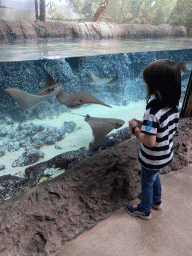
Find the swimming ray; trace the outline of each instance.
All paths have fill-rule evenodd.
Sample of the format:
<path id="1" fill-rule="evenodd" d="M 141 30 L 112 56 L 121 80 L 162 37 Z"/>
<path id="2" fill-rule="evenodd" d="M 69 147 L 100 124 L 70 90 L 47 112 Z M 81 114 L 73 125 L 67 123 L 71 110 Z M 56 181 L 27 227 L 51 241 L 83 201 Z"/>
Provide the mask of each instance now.
<path id="1" fill-rule="evenodd" d="M 84 90 L 84 91 L 79 92 L 71 94 L 68 94 L 61 90 L 57 96 L 56 97 L 59 102 L 66 105 L 67 106 L 72 108 L 82 106 L 80 105 L 92 103 L 93 104 L 99 104 L 108 107 L 112 108 L 111 106 L 104 103 L 99 100 L 91 94 L 88 92 Z"/>
<path id="2" fill-rule="evenodd" d="M 84 90 L 83 91 L 71 94 L 69 94 L 61 90 L 57 96 L 56 97 L 59 102 L 67 106 L 67 107 L 74 108 L 79 107 L 84 104 L 99 104 L 108 107 L 112 108 L 111 106 L 99 100 L 90 93 Z M 56 84 L 56 83 L 52 77 L 47 73 L 46 83 L 46 87 L 50 86 L 48 85 L 52 85 Z"/>
<path id="3" fill-rule="evenodd" d="M 85 117 L 85 119 L 84 119 L 91 127 L 93 134 L 92 148 L 96 147 L 102 140 L 106 135 L 114 129 L 117 129 L 123 126 L 125 122 L 124 120 L 113 118 L 102 118 L 92 117 L 87 114 L 86 116 L 82 115 L 79 115 Z M 70 113 L 73 114 L 78 115 L 80 114 Z"/>
<path id="4" fill-rule="evenodd" d="M 34 95 L 19 89 L 15 88 L 10 88 L 3 90 L 6 92 L 24 109 L 28 111 L 30 111 L 32 110 L 38 105 L 42 102 L 47 100 L 55 96 L 59 93 L 61 89 L 61 85 L 55 84 L 57 85 L 51 86 L 41 91 Z"/>
<path id="5" fill-rule="evenodd" d="M 91 84 L 99 85 L 112 86 L 118 83 L 118 76 L 117 76 L 114 78 L 100 78 L 95 75 L 91 72 L 92 81 Z"/>

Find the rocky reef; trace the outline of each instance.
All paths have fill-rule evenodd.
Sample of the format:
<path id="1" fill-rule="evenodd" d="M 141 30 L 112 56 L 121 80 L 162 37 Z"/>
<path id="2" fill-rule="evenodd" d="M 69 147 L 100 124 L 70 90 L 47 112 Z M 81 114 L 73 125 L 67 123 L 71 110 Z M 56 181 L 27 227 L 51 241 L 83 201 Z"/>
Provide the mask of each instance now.
<path id="1" fill-rule="evenodd" d="M 69 133 L 73 132 L 77 129 L 75 121 L 64 121 L 64 122 L 60 129 L 55 128 L 57 127 L 46 125 L 37 125 L 32 122 L 28 123 L 23 122 L 21 123 L 14 122 L 11 118 L 5 117 L 7 118 L 0 119 L 0 157 L 4 156 L 5 154 L 11 152 L 15 152 L 21 148 L 25 149 L 21 156 L 18 157 L 12 164 L 12 168 L 19 166 L 19 167 L 24 166 L 30 165 L 36 163 L 40 158 L 44 158 L 44 153 L 40 149 L 45 145 L 54 145 L 58 149 L 63 149 L 55 144 L 65 138 L 65 133 Z M 3 163 L 0 167 L 0 171 L 1 170 L 5 169 L 5 165 Z"/>
<path id="2" fill-rule="evenodd" d="M 89 155 L 83 150 L 73 153 L 74 162 L 69 155 L 61 155 L 47 162 L 35 165 L 26 169 L 26 176 L 38 176 L 38 173 L 42 173 L 49 167 L 66 169 L 65 173 L 56 178 L 46 182 L 29 190 L 19 197 L 13 199 L 3 203 L 0 206 L 0 254 L 3 256 L 10 256 L 17 255 L 24 256 L 28 255 L 49 256 L 54 256 L 58 255 L 59 249 L 62 244 L 96 225 L 99 221 L 109 217 L 113 211 L 125 204 L 127 201 L 137 197 L 140 191 L 140 167 L 137 157 L 140 144 L 136 138 L 132 140 L 126 140 L 114 146 L 106 147 L 102 148 L 93 155 Z M 180 169 L 192 162 L 192 118 L 185 118 L 179 120 L 179 128 L 174 138 L 174 160 L 169 166 L 162 170 L 162 173 L 166 173 Z"/>
<path id="3" fill-rule="evenodd" d="M 158 26 L 148 25 L 122 24 L 114 24 L 103 22 L 95 22 L 73 23 L 53 22 L 31 21 L 21 21 L 11 22 L 13 21 L 0 20 L 0 40 L 5 41 L 26 40 L 42 38 L 78 38 L 97 39 L 120 38 L 150 38 L 173 37 L 182 37 L 191 36 L 191 29 L 183 26 L 172 26 L 168 24 L 162 24 Z"/>

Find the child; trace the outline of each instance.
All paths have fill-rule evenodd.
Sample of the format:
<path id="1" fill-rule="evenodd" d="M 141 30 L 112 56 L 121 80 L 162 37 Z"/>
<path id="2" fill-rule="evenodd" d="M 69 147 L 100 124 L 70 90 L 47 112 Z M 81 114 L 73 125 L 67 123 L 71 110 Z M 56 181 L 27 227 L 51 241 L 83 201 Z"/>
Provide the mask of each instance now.
<path id="1" fill-rule="evenodd" d="M 141 141 L 141 146 L 139 154 L 139 161 L 141 165 L 141 183 L 142 199 L 140 205 L 127 204 L 126 208 L 131 215 L 140 217 L 147 220 L 151 218 L 151 207 L 159 210 L 162 206 L 161 193 L 160 170 L 171 162 L 173 157 L 173 136 L 175 133 L 178 126 L 179 114 L 178 106 L 181 93 L 181 78 L 180 67 L 174 60 L 162 59 L 151 63 L 143 70 L 143 77 L 148 95 L 146 99 L 147 103 L 146 110 L 143 121 L 129 120 L 129 126 L 132 130 L 133 134 Z M 153 97 L 153 100 L 149 101 Z"/>

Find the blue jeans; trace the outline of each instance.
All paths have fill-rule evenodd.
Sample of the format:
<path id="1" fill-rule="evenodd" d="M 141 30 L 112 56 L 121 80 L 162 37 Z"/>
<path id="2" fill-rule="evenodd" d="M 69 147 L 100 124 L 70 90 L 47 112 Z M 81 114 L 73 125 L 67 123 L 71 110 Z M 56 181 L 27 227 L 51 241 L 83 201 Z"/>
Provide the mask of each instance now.
<path id="1" fill-rule="evenodd" d="M 139 205 L 139 209 L 141 209 L 144 213 L 148 213 L 151 209 L 152 205 L 152 200 L 154 203 L 158 203 L 161 199 L 161 190 L 162 192 L 160 177 L 159 172 L 160 174 L 160 170 L 153 170 L 147 169 L 142 166 L 141 167 L 141 183 L 142 199 L 140 204 Z"/>

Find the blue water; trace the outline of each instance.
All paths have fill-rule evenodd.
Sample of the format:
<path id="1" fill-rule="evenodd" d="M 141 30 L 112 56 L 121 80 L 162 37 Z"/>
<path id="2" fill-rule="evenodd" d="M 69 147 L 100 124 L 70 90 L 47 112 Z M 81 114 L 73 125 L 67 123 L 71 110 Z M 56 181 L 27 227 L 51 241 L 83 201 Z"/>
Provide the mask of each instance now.
<path id="1" fill-rule="evenodd" d="M 192 58 L 192 49 L 183 49 L 181 50 L 176 50 L 132 52 L 100 55 L 93 56 L 79 56 L 66 58 L 18 61 L 4 61 L 0 63 L 0 83 L 1 93 L 0 106 L 1 110 L 0 117 L 0 177 L 10 174 L 15 177 L 25 178 L 25 168 L 36 163 L 50 159 L 56 155 L 73 150 L 77 150 L 82 147 L 88 148 L 93 137 L 91 128 L 84 120 L 82 116 L 75 116 L 70 113 L 100 117 L 120 118 L 126 122 L 123 128 L 128 126 L 128 120 L 135 117 L 141 120 L 145 109 L 145 101 L 146 93 L 142 76 L 142 71 L 146 65 L 155 60 L 167 58 L 172 59 L 178 62 L 185 61 L 190 61 Z M 7 88 L 17 88 L 25 91 L 29 93 L 34 94 L 44 89 L 47 73 L 56 81 L 62 85 L 63 91 L 70 94 L 86 90 L 100 100 L 105 103 L 112 106 L 114 108 L 109 108 L 99 105 L 86 104 L 77 109 L 72 109 L 62 104 L 54 97 L 49 100 L 42 103 L 31 112 L 27 112 L 20 107 L 11 96 L 3 91 Z M 101 79 L 118 77 L 118 82 L 114 86 L 98 85 L 92 83 L 91 72 Z M 33 149 L 41 152 L 39 158 L 32 163 L 19 160 L 22 154 L 26 154 Z M 182 73 L 182 95 L 181 104 L 187 87 L 190 71 Z M 61 173 L 57 170 L 51 169 L 49 179 Z M 0 192 L 5 188 L 1 183 Z M 67 131 L 66 125 L 68 125 L 70 131 Z M 47 169 L 46 176 L 49 172 Z"/>

